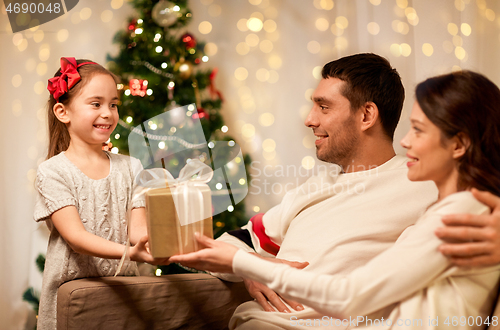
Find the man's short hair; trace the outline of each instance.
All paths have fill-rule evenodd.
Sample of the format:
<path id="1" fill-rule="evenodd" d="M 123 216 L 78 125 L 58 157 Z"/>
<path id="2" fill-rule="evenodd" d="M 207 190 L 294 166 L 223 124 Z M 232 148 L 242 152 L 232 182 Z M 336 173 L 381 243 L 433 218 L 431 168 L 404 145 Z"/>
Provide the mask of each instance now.
<path id="1" fill-rule="evenodd" d="M 401 79 L 396 69 L 392 68 L 388 60 L 378 55 L 370 53 L 363 53 L 344 57 L 326 64 L 322 70 L 322 76 L 324 79 L 331 78 L 337 78 L 345 82 L 344 87 L 341 91 L 342 95 L 350 101 L 351 110 L 355 111 L 366 103 L 371 101 L 377 105 L 379 112 L 379 116 L 384 132 L 392 142 L 395 129 L 399 121 L 401 114 L 405 95 Z"/>

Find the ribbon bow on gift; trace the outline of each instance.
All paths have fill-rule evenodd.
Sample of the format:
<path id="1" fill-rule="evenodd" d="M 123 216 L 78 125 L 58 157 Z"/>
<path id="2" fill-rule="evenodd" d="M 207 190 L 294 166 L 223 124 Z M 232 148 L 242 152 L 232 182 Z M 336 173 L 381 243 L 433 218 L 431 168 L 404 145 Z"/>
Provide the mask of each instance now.
<path id="1" fill-rule="evenodd" d="M 146 191 L 151 189 L 166 188 L 167 182 L 170 187 L 182 185 L 200 183 L 207 183 L 213 178 L 213 171 L 211 167 L 196 159 L 194 159 L 182 168 L 177 179 L 176 180 L 168 170 L 161 168 L 155 168 L 141 171 L 136 180 L 137 186 L 144 188 L 135 196 L 144 194 Z"/>
<path id="2" fill-rule="evenodd" d="M 181 226 L 183 226 L 202 220 L 211 216 L 210 212 L 204 210 L 203 196 L 197 186 L 205 186 L 213 177 L 213 169 L 199 160 L 194 159 L 181 169 L 179 174 L 179 178 L 175 179 L 170 172 L 163 168 L 159 168 L 144 170 L 136 177 L 136 182 L 139 187 L 139 191 L 135 193 L 134 198 L 142 195 L 147 191 L 153 189 L 164 188 L 168 187 L 176 189 L 176 193 L 172 195 Z"/>
<path id="3" fill-rule="evenodd" d="M 190 161 L 187 165 L 182 168 L 177 179 L 174 178 L 170 172 L 162 168 L 147 169 L 140 172 L 136 179 L 136 183 L 138 187 L 134 193 L 133 199 L 139 198 L 149 190 L 163 188 L 175 188 L 176 192 L 172 196 L 180 224 L 181 225 L 176 227 L 178 237 L 182 237 L 182 233 L 187 234 L 187 230 L 181 230 L 181 227 L 198 222 L 202 220 L 211 217 L 211 208 L 206 209 L 206 204 L 199 188 L 206 185 L 213 177 L 213 171 L 211 167 L 196 159 Z M 117 270 L 115 276 L 119 273 L 127 256 L 128 249 L 126 248 L 123 255 Z M 179 251 L 184 251 L 180 240 L 179 240 Z M 202 232 L 203 228 L 200 222 L 200 227 L 197 231 Z M 128 238 L 126 246 L 130 246 L 130 239 Z M 198 244 L 195 240 L 196 249 Z"/>
<path id="4" fill-rule="evenodd" d="M 60 59 L 61 69 L 61 75 L 49 79 L 47 89 L 57 102 L 59 102 L 59 98 L 70 90 L 77 82 L 81 80 L 81 76 L 76 69 L 86 64 L 97 64 L 93 62 L 85 62 L 78 64 L 74 57 L 63 57 Z"/>

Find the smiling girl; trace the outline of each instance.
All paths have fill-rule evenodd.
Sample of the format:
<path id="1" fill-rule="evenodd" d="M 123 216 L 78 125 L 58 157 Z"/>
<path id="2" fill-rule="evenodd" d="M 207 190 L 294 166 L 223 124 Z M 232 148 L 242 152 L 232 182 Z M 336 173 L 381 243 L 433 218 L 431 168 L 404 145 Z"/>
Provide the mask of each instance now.
<path id="1" fill-rule="evenodd" d="M 500 89 L 483 76 L 469 70 L 428 79 L 417 86 L 415 103 L 410 118 L 412 127 L 401 143 L 408 151 L 408 178 L 413 181 L 433 180 L 439 191 L 438 199 L 415 224 L 404 231 L 393 246 L 363 266 L 346 275 L 330 275 L 314 273 L 267 261 L 242 251 L 230 245 L 204 237 L 198 240 L 208 248 L 191 254 L 171 257 L 170 262 L 180 262 L 187 266 L 218 272 L 228 272 L 263 283 L 286 298 L 293 299 L 308 306 L 305 310 L 294 314 L 299 319 L 322 319 L 322 314 L 341 319 L 355 319 L 355 327 L 381 329 L 429 329 L 433 328 L 482 329 L 489 324 L 498 325 L 498 317 L 490 318 L 491 309 L 497 292 L 500 267 L 476 268 L 463 268 L 456 266 L 438 251 L 441 242 L 434 234 L 436 228 L 442 227 L 441 216 L 452 213 L 486 214 L 489 208 L 475 200 L 469 190 L 476 188 L 500 195 Z M 293 324 L 287 314 L 283 314 L 283 323 L 268 324 L 265 316 L 252 324 L 265 328 L 301 328 L 298 320 Z M 230 326 L 237 327 L 243 319 L 233 319 Z"/>
<path id="2" fill-rule="evenodd" d="M 102 144 L 108 140 L 118 121 L 118 97 L 115 76 L 103 67 L 90 61 L 71 58 L 61 58 L 61 67 L 49 82 L 48 89 L 51 94 L 48 103 L 49 146 L 47 160 L 38 166 L 36 186 L 38 192 L 34 215 L 35 221 L 46 221 L 50 234 L 43 279 L 38 322 L 38 329 L 56 329 L 57 288 L 66 281 L 86 277 L 110 276 L 115 274 L 118 262 L 124 252 L 127 235 L 127 211 L 131 208 L 130 227 L 130 240 L 133 245 L 128 251 L 131 261 L 155 263 L 145 246 L 147 240 L 144 220 L 145 214 L 144 201 L 132 199 L 134 175 L 141 165 L 126 156 L 112 154 L 102 150 Z M 134 275 L 138 272 L 135 262 L 127 262 L 122 269 L 119 275 Z"/>

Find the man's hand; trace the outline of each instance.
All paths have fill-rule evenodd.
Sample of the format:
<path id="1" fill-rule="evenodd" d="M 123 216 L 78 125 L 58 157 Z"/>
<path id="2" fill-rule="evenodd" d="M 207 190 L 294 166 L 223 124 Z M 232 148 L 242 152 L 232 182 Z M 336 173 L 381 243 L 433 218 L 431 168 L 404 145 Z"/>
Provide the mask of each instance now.
<path id="1" fill-rule="evenodd" d="M 227 273 L 233 273 L 232 264 L 234 256 L 238 250 L 238 248 L 232 245 L 222 242 L 214 240 L 208 237 L 196 234 L 196 238 L 203 248 L 204 249 L 192 253 L 181 255 L 171 256 L 169 262 L 179 263 L 187 267 L 214 272 Z"/>
<path id="2" fill-rule="evenodd" d="M 476 199 L 488 206 L 492 209 L 492 214 L 486 215 L 457 214 L 444 216 L 442 220 L 446 227 L 436 229 L 436 236 L 447 242 L 439 246 L 439 251 L 450 258 L 453 263 L 460 266 L 488 266 L 500 263 L 500 198 L 488 192 L 481 192 L 476 189 L 472 189 L 472 193 Z"/>
<path id="3" fill-rule="evenodd" d="M 285 302 L 295 310 L 300 311 L 304 309 L 304 306 L 292 300 L 286 299 L 282 297 L 274 291 L 263 284 L 249 279 L 243 279 L 246 287 L 251 297 L 252 297 L 263 307 L 265 311 L 272 312 L 276 311 L 290 313 L 290 309 L 282 302 Z M 302 269 L 308 265 L 308 262 L 303 262 L 289 261 L 277 258 L 268 258 L 255 254 L 261 258 L 270 261 L 278 263 L 283 263 L 295 268 Z"/>

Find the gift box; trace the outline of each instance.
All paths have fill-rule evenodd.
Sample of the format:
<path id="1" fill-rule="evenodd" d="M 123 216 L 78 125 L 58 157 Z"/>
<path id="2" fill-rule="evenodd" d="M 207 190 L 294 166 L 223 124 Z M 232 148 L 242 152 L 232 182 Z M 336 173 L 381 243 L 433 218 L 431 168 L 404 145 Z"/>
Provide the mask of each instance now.
<path id="1" fill-rule="evenodd" d="M 146 192 L 146 211 L 150 253 L 156 258 L 164 258 L 179 254 L 183 254 L 197 251 L 201 248 L 195 238 L 194 233 L 198 232 L 209 237 L 213 237 L 213 227 L 211 213 L 211 189 L 205 184 L 188 182 L 188 183 L 161 189 L 153 189 Z M 205 218 L 209 214 L 211 215 Z"/>
<path id="2" fill-rule="evenodd" d="M 213 237 L 212 210 L 213 212 L 211 190 L 207 184 L 213 177 L 213 169 L 195 158 L 180 171 L 179 178 L 175 179 L 170 172 L 163 168 L 157 168 L 142 170 L 136 178 L 137 187 L 133 198 L 145 198 L 149 249 L 154 258 L 166 258 L 174 255 L 195 252 L 201 248 L 198 243 L 194 234 L 198 232 L 209 237 Z"/>

